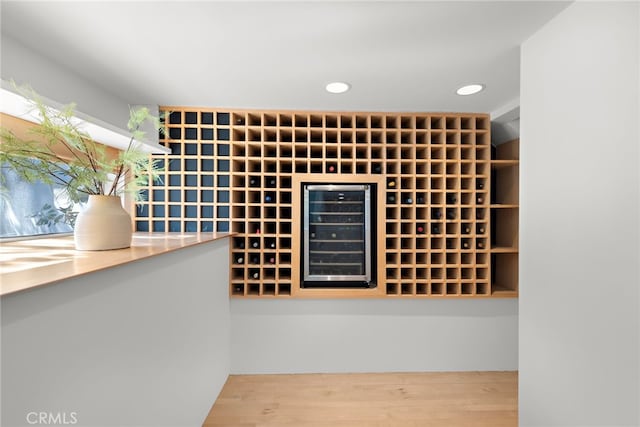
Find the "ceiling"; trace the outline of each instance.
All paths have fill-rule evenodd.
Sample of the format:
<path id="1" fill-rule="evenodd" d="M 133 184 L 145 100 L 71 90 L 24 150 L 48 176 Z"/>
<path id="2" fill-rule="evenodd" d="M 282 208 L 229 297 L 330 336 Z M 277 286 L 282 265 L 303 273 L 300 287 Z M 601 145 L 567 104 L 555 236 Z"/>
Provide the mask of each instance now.
<path id="1" fill-rule="evenodd" d="M 247 108 L 354 111 L 435 111 L 496 112 L 518 105 L 519 87 L 519 45 L 570 3 L 557 1 L 339 2 L 224 2 L 202 1 L 23 2 L 2 0 L 2 32 L 47 57 L 62 64 L 132 104 L 145 104 Z M 324 92 L 324 84 L 336 80 L 348 81 L 353 87 L 348 93 L 337 95 Z M 476 82 L 486 84 L 486 90 L 477 95 L 462 97 L 454 93 L 459 86 Z"/>

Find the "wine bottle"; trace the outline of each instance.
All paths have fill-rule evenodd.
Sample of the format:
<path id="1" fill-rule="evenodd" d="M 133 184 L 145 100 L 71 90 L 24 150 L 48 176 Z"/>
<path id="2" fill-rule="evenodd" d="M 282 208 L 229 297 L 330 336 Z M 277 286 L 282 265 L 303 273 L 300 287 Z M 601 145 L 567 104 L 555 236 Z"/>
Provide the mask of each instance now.
<path id="1" fill-rule="evenodd" d="M 259 248 L 260 246 L 259 239 L 253 239 L 251 245 L 254 248 Z"/>
<path id="2" fill-rule="evenodd" d="M 243 257 L 239 257 L 236 259 L 236 263 L 239 264 L 243 264 L 244 262 L 244 261 Z"/>
<path id="3" fill-rule="evenodd" d="M 476 233 L 479 234 L 484 234 L 485 232 L 485 228 L 483 224 L 478 224 Z"/>
<path id="4" fill-rule="evenodd" d="M 469 249 L 470 247 L 470 246 L 469 242 L 465 239 L 464 241 L 463 239 L 462 245 L 463 249 Z"/>
<path id="5" fill-rule="evenodd" d="M 251 177 L 249 180 L 249 186 L 252 187 L 259 187 L 260 185 L 260 179 L 255 177 Z"/>
<path id="6" fill-rule="evenodd" d="M 453 193 L 447 193 L 446 198 L 446 203 L 449 204 L 455 204 L 457 200 L 456 195 Z"/>
<path id="7" fill-rule="evenodd" d="M 252 264 L 259 264 L 259 257 L 257 256 L 252 256 L 251 261 Z"/>
<path id="8" fill-rule="evenodd" d="M 469 234 L 471 230 L 470 226 L 467 224 L 463 224 L 461 230 L 462 234 Z"/>
<path id="9" fill-rule="evenodd" d="M 265 196 L 265 201 L 266 203 L 270 203 L 274 201 L 274 197 L 273 199 L 272 195 L 268 194 L 266 195 Z"/>
<path id="10" fill-rule="evenodd" d="M 382 170 L 382 169 L 380 164 L 374 164 L 373 169 L 373 173 L 377 174 L 381 174 Z"/>
<path id="11" fill-rule="evenodd" d="M 271 264 L 275 264 L 275 257 L 270 257 L 269 259 L 269 263 Z"/>
<path id="12" fill-rule="evenodd" d="M 396 184 L 395 180 L 391 179 L 389 179 L 387 185 L 389 188 L 393 188 L 397 185 Z"/>
<path id="13" fill-rule="evenodd" d="M 432 224 L 431 229 L 432 234 L 440 234 L 440 228 L 439 224 Z"/>
<path id="14" fill-rule="evenodd" d="M 255 271 L 253 272 L 251 277 L 254 279 L 259 279 L 260 276 L 259 271 Z"/>
<path id="15" fill-rule="evenodd" d="M 240 249 L 244 249 L 245 248 L 245 244 L 244 240 L 237 240 L 236 243 L 236 248 Z"/>
<path id="16" fill-rule="evenodd" d="M 446 211 L 446 218 L 451 220 L 456 218 L 456 210 L 453 208 L 447 208 Z"/>
<path id="17" fill-rule="evenodd" d="M 331 173 L 335 173 L 336 171 L 336 167 L 334 165 L 330 165 L 328 168 L 328 172 Z"/>
<path id="18" fill-rule="evenodd" d="M 410 197 L 406 197 L 403 201 L 403 203 L 408 204 L 412 204 L 413 202 L 412 198 Z"/>
<path id="19" fill-rule="evenodd" d="M 479 189 L 484 189 L 484 181 L 479 179 L 477 179 L 476 182 L 476 188 Z"/>
<path id="20" fill-rule="evenodd" d="M 484 242 L 482 240 L 478 240 L 476 243 L 476 247 L 480 249 L 483 249 L 485 246 Z"/>
<path id="21" fill-rule="evenodd" d="M 275 239 L 269 239 L 267 246 L 272 249 L 274 249 L 276 248 L 276 244 Z"/>
<path id="22" fill-rule="evenodd" d="M 272 188 L 276 187 L 276 180 L 275 178 L 271 178 L 266 182 L 267 186 L 268 187 Z"/>
<path id="23" fill-rule="evenodd" d="M 425 230 L 424 226 L 420 225 L 418 225 L 416 229 L 416 230 L 418 234 L 422 234 L 426 231 Z"/>
<path id="24" fill-rule="evenodd" d="M 484 201 L 484 199 L 482 195 L 477 195 L 476 199 L 476 203 L 478 204 L 482 204 Z"/>
<path id="25" fill-rule="evenodd" d="M 442 218 L 442 213 L 440 209 L 438 208 L 432 208 L 432 213 L 431 215 L 432 219 L 438 219 Z"/>
<path id="26" fill-rule="evenodd" d="M 395 203 L 395 196 L 393 194 L 389 194 L 387 198 L 389 204 L 390 203 Z"/>
<path id="27" fill-rule="evenodd" d="M 425 202 L 425 198 L 422 196 L 417 196 L 416 201 L 417 204 L 424 204 Z"/>

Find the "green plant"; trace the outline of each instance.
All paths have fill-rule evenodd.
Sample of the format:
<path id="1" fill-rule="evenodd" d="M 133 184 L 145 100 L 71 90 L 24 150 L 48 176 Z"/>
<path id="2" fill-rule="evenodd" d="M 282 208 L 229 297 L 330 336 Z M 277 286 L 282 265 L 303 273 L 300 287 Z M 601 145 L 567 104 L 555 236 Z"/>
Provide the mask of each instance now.
<path id="1" fill-rule="evenodd" d="M 63 207 L 55 207 L 47 203 L 38 212 L 30 217 L 36 219 L 36 225 L 41 226 L 51 226 L 62 223 L 67 224 L 73 228 L 77 217 L 77 212 L 73 211 L 73 206 Z"/>
<path id="2" fill-rule="evenodd" d="M 47 106 L 31 88 L 19 88 L 21 94 L 29 100 L 41 119 L 41 124 L 35 125 L 29 129 L 29 138 L 21 138 L 3 126 L 0 127 L 0 164 L 11 168 L 23 179 L 29 182 L 40 181 L 47 184 L 57 184 L 65 187 L 72 201 L 77 202 L 87 195 L 110 195 L 117 196 L 126 192 L 132 195 L 137 202 L 143 199 L 140 186 L 147 185 L 150 180 L 158 181 L 163 170 L 160 160 L 141 150 L 139 141 L 145 136 L 141 128 L 146 121 L 152 123 L 155 129 L 162 131 L 160 121 L 146 108 L 131 109 L 128 127 L 131 134 L 127 148 L 114 156 L 109 154 L 105 146 L 93 142 L 89 134 L 80 129 L 73 118 L 75 113 L 75 104 L 69 104 L 58 110 Z"/>

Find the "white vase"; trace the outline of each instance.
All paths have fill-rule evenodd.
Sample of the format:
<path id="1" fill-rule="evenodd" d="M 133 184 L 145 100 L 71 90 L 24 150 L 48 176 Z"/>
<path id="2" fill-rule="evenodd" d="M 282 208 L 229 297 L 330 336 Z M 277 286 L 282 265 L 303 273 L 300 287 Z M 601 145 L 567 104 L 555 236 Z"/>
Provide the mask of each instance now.
<path id="1" fill-rule="evenodd" d="M 120 197 L 116 196 L 90 195 L 86 206 L 77 216 L 74 229 L 74 238 L 76 250 L 108 250 L 126 248 L 130 247 L 132 236 L 132 227 L 131 218 L 122 205 Z"/>

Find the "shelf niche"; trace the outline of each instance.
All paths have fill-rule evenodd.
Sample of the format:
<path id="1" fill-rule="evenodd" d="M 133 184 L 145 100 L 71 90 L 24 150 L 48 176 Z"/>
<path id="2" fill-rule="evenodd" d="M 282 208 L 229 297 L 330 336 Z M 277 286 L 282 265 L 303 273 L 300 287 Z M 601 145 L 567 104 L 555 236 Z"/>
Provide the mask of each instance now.
<path id="1" fill-rule="evenodd" d="M 491 175 L 491 281 L 492 295 L 496 297 L 518 297 L 519 241 L 519 138 L 492 147 Z"/>

